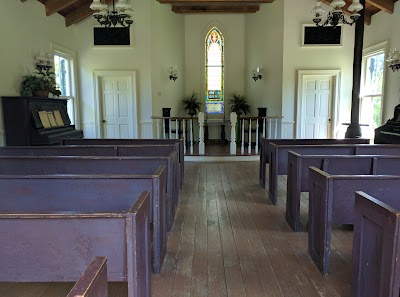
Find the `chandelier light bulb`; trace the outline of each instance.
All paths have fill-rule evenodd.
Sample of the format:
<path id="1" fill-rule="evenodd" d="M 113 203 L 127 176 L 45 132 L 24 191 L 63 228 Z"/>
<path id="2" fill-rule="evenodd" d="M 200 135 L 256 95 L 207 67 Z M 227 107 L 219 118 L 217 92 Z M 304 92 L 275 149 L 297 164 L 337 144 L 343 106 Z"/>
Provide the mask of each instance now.
<path id="1" fill-rule="evenodd" d="M 112 9 L 110 12 L 107 4 L 103 3 L 99 0 L 93 0 L 92 4 L 90 5 L 90 9 L 95 10 L 93 17 L 103 26 L 108 28 L 114 26 L 120 25 L 123 27 L 129 27 L 133 22 L 131 18 L 133 14 L 133 10 L 127 0 L 120 0 L 115 4 L 115 0 L 112 1 Z"/>
<path id="2" fill-rule="evenodd" d="M 325 26 L 331 26 L 335 27 L 342 23 L 343 24 L 352 25 L 362 16 L 358 12 L 364 8 L 362 4 L 357 0 L 352 0 L 352 4 L 351 4 L 348 9 L 352 14 L 348 19 L 344 14 L 342 9 L 345 5 L 347 3 L 343 0 L 333 0 L 330 5 L 333 8 L 328 13 L 326 20 L 322 22 L 322 14 L 325 12 L 321 6 L 321 1 L 317 0 L 315 6 L 312 10 L 313 17 L 313 21 L 316 25 L 320 27 Z"/>
<path id="3" fill-rule="evenodd" d="M 344 0 L 333 0 L 330 5 L 331 6 L 336 9 L 341 8 L 346 4 Z"/>
<path id="4" fill-rule="evenodd" d="M 358 1 L 360 0 L 353 0 L 352 4 L 348 7 L 348 10 L 351 12 L 358 12 L 362 10 L 363 8 L 362 4 Z"/>

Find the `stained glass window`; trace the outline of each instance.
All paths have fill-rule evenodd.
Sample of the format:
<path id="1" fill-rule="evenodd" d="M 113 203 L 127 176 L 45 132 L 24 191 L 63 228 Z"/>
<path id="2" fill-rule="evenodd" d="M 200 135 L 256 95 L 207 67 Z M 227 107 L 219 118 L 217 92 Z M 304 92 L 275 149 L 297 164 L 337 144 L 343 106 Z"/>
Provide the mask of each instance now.
<path id="1" fill-rule="evenodd" d="M 222 33 L 214 26 L 208 33 L 205 40 L 205 53 L 206 57 L 205 61 L 206 85 L 206 92 L 205 96 L 206 100 L 206 114 L 224 114 L 224 43 Z"/>

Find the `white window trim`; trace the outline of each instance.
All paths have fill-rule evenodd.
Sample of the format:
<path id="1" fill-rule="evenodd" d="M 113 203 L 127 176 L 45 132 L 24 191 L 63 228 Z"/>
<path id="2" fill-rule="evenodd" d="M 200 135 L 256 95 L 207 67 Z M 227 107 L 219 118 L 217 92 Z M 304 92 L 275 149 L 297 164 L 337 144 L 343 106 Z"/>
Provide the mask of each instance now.
<path id="1" fill-rule="evenodd" d="M 72 60 L 72 66 L 71 64 L 73 75 L 74 73 L 74 78 L 71 80 L 72 86 L 71 85 L 72 96 L 61 96 L 64 98 L 69 99 L 73 98 L 74 102 L 74 123 L 77 129 L 80 129 L 81 125 L 79 92 L 77 76 L 77 56 L 75 51 L 71 49 L 58 45 L 54 43 L 50 43 L 50 48 L 51 52 L 56 53 L 60 56 Z"/>
<path id="2" fill-rule="evenodd" d="M 365 83 L 365 72 L 367 60 L 368 58 L 377 54 L 380 52 L 383 52 L 385 58 L 387 55 L 388 51 L 388 47 L 389 45 L 387 41 L 385 41 L 378 44 L 371 46 L 367 48 L 363 49 L 362 60 L 362 69 L 361 84 L 362 88 L 364 87 Z M 385 106 L 385 95 L 386 73 L 386 67 L 384 64 L 383 73 L 383 81 L 381 97 L 381 117 L 380 122 L 382 125 L 383 121 L 383 113 Z M 377 95 L 366 94 L 365 97 L 376 97 Z M 361 99 L 365 96 L 364 95 L 361 91 L 360 97 Z"/>

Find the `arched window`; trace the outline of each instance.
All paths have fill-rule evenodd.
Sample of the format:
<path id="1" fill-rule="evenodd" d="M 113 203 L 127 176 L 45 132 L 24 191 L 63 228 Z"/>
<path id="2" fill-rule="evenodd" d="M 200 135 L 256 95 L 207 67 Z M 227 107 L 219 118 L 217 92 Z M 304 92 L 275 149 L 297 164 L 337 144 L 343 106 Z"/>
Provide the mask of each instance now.
<path id="1" fill-rule="evenodd" d="M 206 114 L 224 114 L 224 41 L 221 32 L 214 26 L 208 33 L 205 40 L 205 60 L 206 88 Z"/>

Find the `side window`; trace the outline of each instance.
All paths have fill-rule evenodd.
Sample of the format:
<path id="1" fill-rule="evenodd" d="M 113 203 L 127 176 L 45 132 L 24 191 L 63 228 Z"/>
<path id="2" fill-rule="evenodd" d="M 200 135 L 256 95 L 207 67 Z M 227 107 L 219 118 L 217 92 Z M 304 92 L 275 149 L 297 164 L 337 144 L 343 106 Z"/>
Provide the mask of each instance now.
<path id="1" fill-rule="evenodd" d="M 385 59 L 384 49 L 372 53 L 363 57 L 362 74 L 362 80 L 363 80 L 361 89 L 360 110 L 360 123 L 369 124 L 372 130 L 382 125 L 382 117 L 383 91 L 384 81 Z"/>
<path id="2" fill-rule="evenodd" d="M 214 26 L 208 33 L 205 40 L 205 58 L 206 90 L 205 99 L 206 97 L 205 110 L 207 114 L 224 114 L 224 40 L 220 31 Z"/>
<path id="3" fill-rule="evenodd" d="M 76 124 L 77 118 L 77 108 L 78 108 L 76 100 L 75 72 L 74 71 L 74 60 L 73 56 L 63 52 L 54 49 L 54 69 L 56 81 L 58 87 L 61 92 L 60 98 L 64 98 L 69 100 L 67 105 L 68 111 L 72 124 Z"/>

